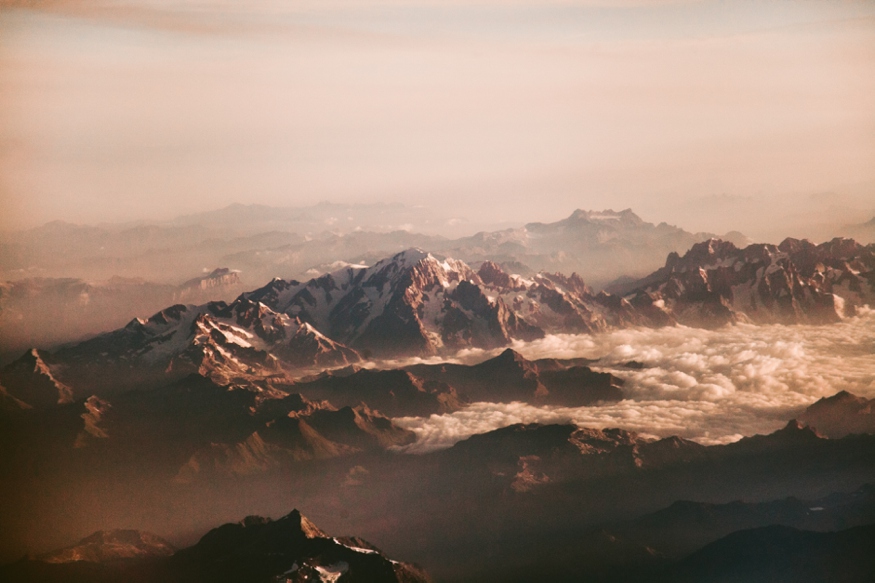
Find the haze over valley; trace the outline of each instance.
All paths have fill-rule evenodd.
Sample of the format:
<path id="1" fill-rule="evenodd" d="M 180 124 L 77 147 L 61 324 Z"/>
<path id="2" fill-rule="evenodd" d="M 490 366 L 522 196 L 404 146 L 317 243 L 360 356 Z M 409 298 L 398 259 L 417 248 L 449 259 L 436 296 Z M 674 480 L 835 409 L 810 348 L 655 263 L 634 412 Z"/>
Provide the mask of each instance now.
<path id="1" fill-rule="evenodd" d="M 431 2 L 427 0 L 226 3 L 179 0 L 0 2 L 0 580 L 14 582 L 450 582 L 871 581 L 875 576 L 875 114 L 875 6 L 865 2 L 778 0 L 774 2 Z"/>

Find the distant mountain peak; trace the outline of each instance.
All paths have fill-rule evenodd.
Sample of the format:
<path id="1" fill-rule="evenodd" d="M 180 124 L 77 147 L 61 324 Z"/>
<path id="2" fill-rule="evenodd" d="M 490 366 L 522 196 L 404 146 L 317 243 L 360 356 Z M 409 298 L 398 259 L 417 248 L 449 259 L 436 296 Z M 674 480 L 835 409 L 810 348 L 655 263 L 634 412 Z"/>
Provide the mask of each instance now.
<path id="1" fill-rule="evenodd" d="M 507 348 L 500 353 L 499 355 L 488 361 L 495 364 L 503 364 L 514 363 L 531 364 L 531 361 L 525 358 L 522 354 L 511 348 Z"/>
<path id="2" fill-rule="evenodd" d="M 615 211 L 612 209 L 606 209 L 601 211 L 577 209 L 570 215 L 569 220 L 603 221 L 608 220 L 623 221 L 627 221 L 635 223 L 643 223 L 640 217 L 633 212 L 630 207 L 621 211 Z"/>
<path id="3" fill-rule="evenodd" d="M 289 514 L 279 520 L 278 522 L 289 521 L 298 527 L 305 538 L 311 539 L 328 536 L 310 520 L 301 514 L 299 510 L 293 509 Z"/>
<path id="4" fill-rule="evenodd" d="M 853 394 L 847 391 L 841 391 L 830 397 L 823 397 L 808 407 L 800 416 L 800 420 L 813 427 L 832 439 L 840 438 L 850 434 L 875 433 L 875 399 L 868 399 Z"/>
<path id="5" fill-rule="evenodd" d="M 358 581 L 407 581 L 411 583 L 428 581 L 428 577 L 417 566 L 390 560 L 368 543 L 360 539 L 330 537 L 296 509 L 276 521 L 252 515 L 237 523 L 226 524 L 207 532 L 196 545 L 178 552 L 173 558 L 175 563 L 203 573 L 201 580 L 258 580 L 337 581 L 339 576 L 348 572 L 355 575 L 346 578 Z"/>
<path id="6" fill-rule="evenodd" d="M 169 543 L 156 535 L 147 532 L 125 529 L 97 531 L 86 537 L 74 545 L 40 556 L 39 560 L 48 563 L 71 563 L 80 561 L 96 563 L 102 563 L 115 561 L 148 558 L 167 557 L 173 554 L 176 549 Z"/>
<path id="7" fill-rule="evenodd" d="M 773 434 L 773 436 L 796 440 L 801 439 L 805 440 L 814 439 L 823 439 L 824 437 L 815 429 L 796 419 L 791 419 L 784 427 Z"/>

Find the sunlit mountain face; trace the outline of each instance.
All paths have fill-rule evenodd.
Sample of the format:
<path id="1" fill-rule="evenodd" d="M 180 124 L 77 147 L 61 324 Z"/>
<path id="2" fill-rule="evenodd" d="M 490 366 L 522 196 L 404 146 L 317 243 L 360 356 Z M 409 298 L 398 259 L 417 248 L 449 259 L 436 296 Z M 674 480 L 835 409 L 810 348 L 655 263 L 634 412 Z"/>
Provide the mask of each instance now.
<path id="1" fill-rule="evenodd" d="M 90 1 L 0 4 L 0 581 L 185 582 L 872 581 L 875 537 L 875 112 L 875 6 L 840 2 L 500 2 L 250 3 Z"/>

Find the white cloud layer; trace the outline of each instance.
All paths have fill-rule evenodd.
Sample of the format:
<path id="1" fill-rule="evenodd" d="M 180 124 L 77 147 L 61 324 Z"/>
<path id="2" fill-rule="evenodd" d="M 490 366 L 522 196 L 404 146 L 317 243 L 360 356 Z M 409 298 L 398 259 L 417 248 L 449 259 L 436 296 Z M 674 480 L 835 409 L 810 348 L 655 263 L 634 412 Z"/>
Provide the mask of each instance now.
<path id="1" fill-rule="evenodd" d="M 513 347 L 530 359 L 549 357 L 584 357 L 601 359 L 598 368 L 624 378 L 626 399 L 615 404 L 574 408 L 538 407 L 520 403 L 505 404 L 479 403 L 452 414 L 395 420 L 418 435 L 417 442 L 405 450 L 413 454 L 444 448 L 472 435 L 520 422 L 556 423 L 569 421 L 588 428 L 620 427 L 652 436 L 677 435 L 707 444 L 732 442 L 744 436 L 775 431 L 817 399 L 844 390 L 869 398 L 875 398 L 875 310 L 866 310 L 861 315 L 830 326 L 767 326 L 737 325 L 713 331 L 682 327 L 654 329 L 626 329 L 598 335 L 554 335 L 532 343 L 519 343 Z M 492 353 L 470 352 L 458 355 L 461 362 L 479 361 Z M 621 366 L 632 359 L 647 365 L 641 370 L 626 369 Z"/>

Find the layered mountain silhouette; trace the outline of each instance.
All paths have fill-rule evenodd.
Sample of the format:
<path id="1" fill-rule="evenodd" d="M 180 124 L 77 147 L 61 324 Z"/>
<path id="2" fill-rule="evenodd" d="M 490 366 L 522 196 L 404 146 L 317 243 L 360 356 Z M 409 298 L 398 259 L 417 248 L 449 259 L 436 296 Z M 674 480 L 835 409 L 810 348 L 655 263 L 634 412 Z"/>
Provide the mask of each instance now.
<path id="1" fill-rule="evenodd" d="M 875 522 L 871 486 L 848 492 L 859 484 L 875 483 L 875 435 L 858 433 L 832 440 L 794 419 L 772 434 L 748 437 L 731 444 L 706 446 L 676 437 L 655 439 L 618 428 L 592 429 L 569 424 L 516 424 L 468 438 L 445 450 L 419 455 L 398 453 L 393 446 L 411 443 L 415 435 L 365 407 L 335 407 L 297 395 L 271 399 L 247 389 L 223 387 L 204 377 L 193 376 L 159 389 L 128 392 L 111 401 L 94 397 L 68 404 L 4 414 L 0 437 L 7 446 L 0 456 L 4 496 L 14 504 L 4 507 L 5 541 L 14 533 L 28 533 L 29 540 L 41 540 L 51 507 L 61 502 L 79 514 L 96 505 L 112 516 L 138 516 L 147 521 L 165 505 L 206 513 L 209 504 L 235 505 L 235 500 L 303 501 L 326 513 L 346 516 L 360 533 L 418 560 L 443 579 L 512 580 L 648 580 L 675 567 L 688 555 L 736 531 L 775 525 L 820 532 L 843 530 Z M 206 572 L 201 560 L 226 551 L 187 554 Z M 100 580 L 93 568 L 76 563 L 86 580 Z M 35 569 L 49 581 L 53 572 L 43 560 Z M 84 542 L 67 554 L 95 555 Z M 228 539 L 247 539 L 237 527 L 226 528 Z M 521 364 L 540 373 L 537 362 Z M 104 537 L 92 540 L 101 549 Z"/>
<path id="2" fill-rule="evenodd" d="M 408 366 L 406 370 L 424 379 L 450 385 L 470 401 L 506 402 L 514 400 L 538 404 L 551 404 L 567 406 L 580 406 L 623 399 L 622 379 L 608 373 L 595 372 L 575 359 L 568 360 L 552 359 L 529 361 L 513 349 L 506 349 L 500 355 L 472 366 L 460 365 L 451 363 L 430 365 L 423 364 Z"/>
<path id="3" fill-rule="evenodd" d="M 295 384 L 293 389 L 312 399 L 324 399 L 338 406 L 364 403 L 390 416 L 424 416 L 455 411 L 472 402 L 492 402 L 505 403 L 520 401 L 538 405 L 582 406 L 621 400 L 623 380 L 613 375 L 594 371 L 576 359 L 565 360 L 557 359 L 530 361 L 510 348 L 496 356 L 474 365 L 451 364 L 413 365 L 394 370 L 344 369 L 326 372 Z"/>
<path id="4" fill-rule="evenodd" d="M 293 583 L 343 581 L 367 583 L 423 583 L 430 580 L 427 574 L 417 566 L 392 560 L 368 542 L 356 537 L 330 537 L 297 510 L 277 520 L 251 515 L 237 523 L 225 524 L 206 533 L 195 545 L 178 551 L 157 536 L 136 531 L 96 532 L 73 546 L 34 559 L 24 560 L 0 569 L 4 581 L 15 582 L 87 581 L 198 582 L 263 583 L 280 581 Z"/>
<path id="5" fill-rule="evenodd" d="M 565 219 L 551 223 L 529 223 L 522 227 L 493 232 L 484 232 L 430 248 L 470 262 L 490 260 L 520 269 L 527 275 L 541 271 L 580 272 L 600 287 L 620 277 L 635 278 L 643 276 L 662 262 L 668 253 L 686 251 L 694 244 L 716 236 L 709 233 L 692 233 L 666 223 L 655 224 L 644 221 L 630 209 L 615 211 L 611 209 L 601 211 L 577 209 Z M 749 241 L 739 233 L 730 233 L 723 237 L 741 246 Z"/>
<path id="6" fill-rule="evenodd" d="M 830 397 L 824 397 L 811 405 L 799 416 L 799 420 L 816 428 L 821 434 L 834 438 L 839 438 L 850 434 L 875 433 L 875 399 L 867 399 L 852 394 L 846 391 L 842 391 Z"/>
<path id="7" fill-rule="evenodd" d="M 243 388 L 225 387 L 199 375 L 191 375 L 169 385 L 144 391 L 133 391 L 117 395 L 111 401 L 92 396 L 84 400 L 44 409 L 26 409 L 3 416 L 4 426 L 0 431 L 5 442 L 16 444 L 15 453 L 7 461 L 13 465 L 25 459 L 48 461 L 61 458 L 81 469 L 115 463 L 150 466 L 159 475 L 184 483 L 215 477 L 232 477 L 262 473 L 302 461 L 336 458 L 413 443 L 415 435 L 379 413 L 361 405 L 336 408 L 326 402 L 313 402 L 297 394 L 266 399 L 262 394 Z"/>
<path id="8" fill-rule="evenodd" d="M 813 583 L 829 580 L 846 581 L 870 581 L 875 575 L 875 562 L 871 550 L 875 544 L 875 525 L 870 524 L 833 532 L 811 532 L 784 526 L 769 526 L 736 532 L 708 545 L 665 571 L 657 581 L 708 583 L 712 582 L 767 583 L 786 581 Z"/>

